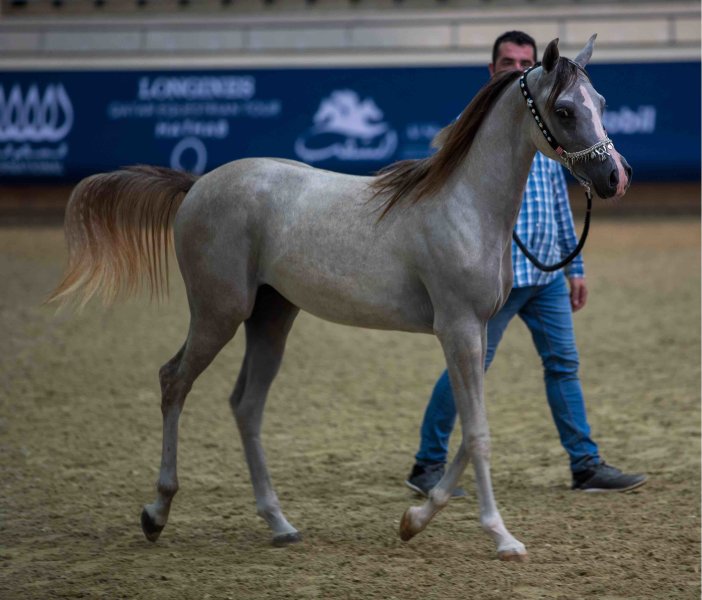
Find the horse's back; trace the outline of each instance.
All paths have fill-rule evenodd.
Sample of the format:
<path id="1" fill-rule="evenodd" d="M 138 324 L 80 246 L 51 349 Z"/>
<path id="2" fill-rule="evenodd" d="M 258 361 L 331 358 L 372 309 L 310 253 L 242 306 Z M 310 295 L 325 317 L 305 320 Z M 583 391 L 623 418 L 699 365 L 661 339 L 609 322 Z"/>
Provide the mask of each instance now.
<path id="1" fill-rule="evenodd" d="M 207 226 L 211 232 L 225 229 L 231 233 L 236 232 L 273 238 L 278 234 L 277 228 L 288 229 L 304 223 L 321 225 L 324 220 L 334 221 L 341 216 L 351 217 L 354 223 L 362 222 L 369 224 L 373 221 L 372 208 L 368 203 L 371 195 L 368 185 L 370 178 L 352 176 L 314 168 L 306 164 L 287 159 L 267 158 L 249 158 L 231 162 L 217 168 L 200 178 L 187 195 L 177 215 L 175 225 L 177 237 L 180 230 Z"/>

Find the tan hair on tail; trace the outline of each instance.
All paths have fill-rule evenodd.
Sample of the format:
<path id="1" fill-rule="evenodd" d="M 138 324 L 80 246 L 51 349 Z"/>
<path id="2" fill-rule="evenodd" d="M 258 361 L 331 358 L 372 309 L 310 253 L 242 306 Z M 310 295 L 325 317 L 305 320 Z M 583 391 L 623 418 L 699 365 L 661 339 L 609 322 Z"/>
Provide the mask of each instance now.
<path id="1" fill-rule="evenodd" d="M 95 295 L 102 296 L 104 303 L 109 304 L 121 295 L 129 296 L 139 289 L 146 279 L 152 297 L 160 298 L 168 289 L 168 252 L 171 241 L 171 226 L 175 215 L 185 195 L 195 182 L 197 176 L 161 167 L 138 165 L 113 172 L 91 176 L 81 181 L 72 192 L 67 206 L 64 226 L 69 255 L 69 263 L 61 282 L 48 298 L 46 302 L 75 300 L 82 307 Z"/>

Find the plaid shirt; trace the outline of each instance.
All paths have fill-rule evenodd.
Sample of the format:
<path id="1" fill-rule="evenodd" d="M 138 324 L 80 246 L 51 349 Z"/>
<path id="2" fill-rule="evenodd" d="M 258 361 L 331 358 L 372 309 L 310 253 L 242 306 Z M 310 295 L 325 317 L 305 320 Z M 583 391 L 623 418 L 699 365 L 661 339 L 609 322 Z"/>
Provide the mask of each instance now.
<path id="1" fill-rule="evenodd" d="M 555 264 L 574 249 L 577 243 L 564 174 L 560 164 L 537 152 L 529 174 L 521 208 L 515 228 L 516 233 L 532 254 L 544 264 Z M 513 241 L 512 250 L 514 277 L 513 288 L 548 284 L 557 276 L 558 271 L 549 273 L 540 271 L 530 262 Z M 582 256 L 578 255 L 564 270 L 567 277 L 584 277 L 584 266 Z"/>

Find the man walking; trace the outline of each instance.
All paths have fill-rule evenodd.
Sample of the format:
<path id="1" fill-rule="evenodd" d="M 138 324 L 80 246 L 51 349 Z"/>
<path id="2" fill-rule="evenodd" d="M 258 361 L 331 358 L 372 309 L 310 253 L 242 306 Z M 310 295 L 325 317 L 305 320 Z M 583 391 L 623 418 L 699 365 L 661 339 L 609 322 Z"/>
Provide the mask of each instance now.
<path id="1" fill-rule="evenodd" d="M 547 398 L 561 443 L 569 456 L 573 489 L 594 492 L 627 491 L 645 484 L 646 475 L 625 473 L 601 460 L 597 444 L 591 438 L 583 394 L 578 374 L 579 359 L 574 334 L 572 313 L 584 307 L 588 299 L 582 257 L 578 256 L 564 270 L 548 273 L 537 270 L 513 242 L 512 253 L 514 273 L 513 288 L 504 306 L 489 322 L 487 336 L 486 371 L 492 361 L 505 329 L 514 316 L 518 315 L 528 327 L 543 364 Z M 562 166 L 538 152 L 531 167 L 515 231 L 541 263 L 554 264 L 577 244 Z M 435 385 L 422 423 L 420 446 L 413 469 L 405 483 L 417 493 L 426 496 L 443 475 L 448 451 L 448 441 L 456 419 L 456 410 L 448 374 L 445 370 Z M 498 37 L 494 44 L 490 74 L 511 70 L 523 70 L 535 64 L 537 55 L 535 40 L 521 31 L 510 31 Z M 454 496 L 466 495 L 462 488 L 456 488 Z"/>

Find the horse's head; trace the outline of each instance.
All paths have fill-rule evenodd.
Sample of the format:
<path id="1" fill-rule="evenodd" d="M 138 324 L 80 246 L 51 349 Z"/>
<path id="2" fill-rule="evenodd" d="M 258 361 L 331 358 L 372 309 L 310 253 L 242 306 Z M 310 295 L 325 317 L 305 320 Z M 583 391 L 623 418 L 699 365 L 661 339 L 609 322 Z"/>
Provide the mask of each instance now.
<path id="1" fill-rule="evenodd" d="M 596 35 L 593 36 L 573 61 L 559 56 L 558 39 L 552 41 L 546 48 L 540 68 L 522 77 L 520 85 L 537 127 L 532 128 L 534 140 L 539 150 L 551 158 L 562 161 L 581 182 L 592 186 L 601 198 L 622 197 L 630 185 L 632 170 L 624 158 L 617 152 L 607 134 L 602 121 L 605 99 L 594 88 L 584 69 L 591 56 Z"/>

